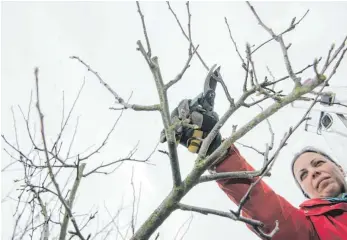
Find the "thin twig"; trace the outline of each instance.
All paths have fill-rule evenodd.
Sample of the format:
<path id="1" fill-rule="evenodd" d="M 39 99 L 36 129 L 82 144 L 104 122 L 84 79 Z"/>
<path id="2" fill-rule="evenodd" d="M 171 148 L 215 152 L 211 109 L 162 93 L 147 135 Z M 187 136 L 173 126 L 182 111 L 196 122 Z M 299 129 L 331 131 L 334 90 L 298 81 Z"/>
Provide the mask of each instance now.
<path id="1" fill-rule="evenodd" d="M 211 75 L 213 79 L 220 83 L 222 86 L 226 96 L 229 102 L 232 107 L 235 105 L 234 100 L 230 95 L 230 94 L 226 85 L 224 81 L 220 75 L 221 74 L 217 74 L 220 76 L 216 76 L 213 72 L 212 75 Z M 214 69 L 212 67 L 210 71 Z"/>
<path id="2" fill-rule="evenodd" d="M 238 55 L 241 60 L 243 68 L 244 66 L 244 69 L 246 65 L 244 60 L 241 55 L 239 51 L 236 43 L 233 37 L 232 36 L 229 24 L 227 19 L 225 16 L 224 20 L 225 18 L 225 22 L 227 26 L 229 33 L 229 35 L 234 45 L 236 51 Z"/>
<path id="3" fill-rule="evenodd" d="M 78 127 L 79 123 L 79 118 L 78 116 L 77 121 L 75 127 L 74 133 L 73 134 L 72 139 L 69 146 L 65 159 L 68 159 L 70 155 L 71 150 L 73 143 L 74 142 Z"/>
<path id="4" fill-rule="evenodd" d="M 151 57 L 151 50 L 150 43 L 148 37 L 148 35 L 145 23 L 144 16 L 140 8 L 139 2 L 137 1 L 136 0 L 137 9 L 138 7 L 138 12 L 141 18 L 142 25 L 145 37 L 147 46 L 147 55 L 150 59 Z"/>
<path id="5" fill-rule="evenodd" d="M 189 1 L 186 2 L 186 3 L 188 18 L 188 28 L 189 44 L 189 51 L 188 49 L 189 56 L 193 55 L 192 50 L 193 47 L 191 33 L 191 16 L 189 4 Z M 197 46 L 194 50 L 194 52 L 196 52 L 198 47 Z"/>
<path id="6" fill-rule="evenodd" d="M 289 78 L 290 76 L 288 75 L 286 76 L 281 78 L 277 80 L 271 81 L 264 84 L 264 87 L 276 84 L 277 83 L 285 80 Z M 313 63 L 314 64 L 309 64 L 305 67 L 299 71 L 294 73 L 297 75 L 303 73 L 304 71 L 310 68 L 315 64 Z M 320 58 L 319 57 L 318 62 L 320 62 L 322 58 Z"/>
<path id="7" fill-rule="evenodd" d="M 20 150 L 19 144 L 18 137 L 16 120 L 13 110 L 13 107 L 11 107 L 11 109 L 13 120 L 14 129 L 15 133 L 15 137 L 18 150 L 19 148 Z"/>
<path id="8" fill-rule="evenodd" d="M 256 73 L 254 63 L 251 56 L 250 48 L 250 44 L 248 43 L 247 42 L 246 47 L 247 58 L 251 64 L 252 71 L 254 78 L 256 87 L 257 86 L 259 86 L 259 84 Z"/>
<path id="9" fill-rule="evenodd" d="M 76 231 L 76 234 L 83 240 L 85 239 L 81 233 L 79 229 L 78 225 L 74 217 L 70 208 L 64 199 L 60 190 L 59 184 L 57 182 L 54 175 L 52 167 L 50 163 L 50 161 L 48 153 L 48 149 L 46 141 L 44 126 L 43 115 L 40 106 L 39 92 L 38 73 L 38 68 L 35 68 L 35 79 L 36 85 L 37 101 L 36 105 L 38 112 L 40 120 L 41 130 L 41 135 L 44 146 L 46 161 L 46 163 L 48 167 L 49 175 L 56 189 L 58 197 L 64 206 L 66 211 L 68 212 L 69 217 L 70 217 Z"/>
<path id="10" fill-rule="evenodd" d="M 267 27 L 260 18 L 252 5 L 247 1 L 247 3 L 253 13 L 257 19 L 260 25 L 278 42 L 279 42 L 281 47 L 285 63 L 286 68 L 291 79 L 294 81 L 295 85 L 296 86 L 300 86 L 300 78 L 297 77 L 293 71 L 291 63 L 289 59 L 288 52 L 283 40 L 282 35 L 276 35 L 271 28 Z M 295 26 L 293 20 L 289 28 L 294 28 Z"/>
<path id="11" fill-rule="evenodd" d="M 157 111 L 160 109 L 159 105 L 151 105 L 147 106 L 143 105 L 131 104 L 126 103 L 123 98 L 120 97 L 105 81 L 101 78 L 99 74 L 92 69 L 91 68 L 90 66 L 78 57 L 76 56 L 72 56 L 69 58 L 78 60 L 81 63 L 90 71 L 95 75 L 103 86 L 114 96 L 118 103 L 122 105 L 127 109 L 129 108 L 134 110 L 137 111 Z"/>
<path id="12" fill-rule="evenodd" d="M 134 217 L 135 209 L 135 204 L 136 200 L 135 189 L 133 179 L 134 169 L 132 166 L 131 182 L 133 198 L 132 204 L 132 208 L 131 223 L 132 234 L 136 233 L 135 232 L 135 221 Z"/>
<path id="13" fill-rule="evenodd" d="M 307 10 L 304 15 L 303 15 L 299 21 L 295 22 L 287 29 L 278 35 L 281 36 L 288 32 L 292 30 L 305 18 L 309 11 L 310 10 Z M 272 41 L 273 39 L 274 41 L 274 37 L 271 37 L 271 38 L 261 44 L 253 50 L 252 50 L 251 54 L 255 53 L 258 50 L 266 44 Z"/>
<path id="14" fill-rule="evenodd" d="M 181 225 L 176 233 L 175 238 L 174 236 L 174 240 L 176 240 L 178 236 L 178 234 L 179 234 L 181 230 L 188 221 L 188 226 L 186 230 L 182 235 L 181 239 L 183 239 L 184 236 L 187 232 L 189 228 L 193 218 L 193 214 L 191 214 L 191 216 Z"/>
<path id="15" fill-rule="evenodd" d="M 247 62 L 245 70 L 246 72 L 245 78 L 243 86 L 243 91 L 244 93 L 247 92 L 248 74 L 249 76 L 249 58 L 247 58 Z"/>
<path id="16" fill-rule="evenodd" d="M 199 46 L 199 45 L 195 48 L 193 53 L 189 55 L 189 57 L 186 62 L 183 68 L 179 74 L 175 77 L 176 78 L 172 80 L 165 85 L 165 89 L 167 90 L 168 89 L 173 85 L 179 81 L 183 76 L 186 71 L 190 66 L 190 63 Z"/>
<path id="17" fill-rule="evenodd" d="M 268 118 L 266 120 L 270 133 L 271 139 L 268 149 L 267 147 L 266 150 L 272 150 L 274 145 L 274 140 L 275 134 L 273 130 L 272 126 Z M 260 111 L 264 111 L 264 109 L 261 105 L 257 103 L 257 106 L 262 110 Z M 254 99 L 253 100 L 255 103 Z"/>
<path id="18" fill-rule="evenodd" d="M 242 146 L 243 147 L 251 149 L 255 151 L 259 154 L 264 156 L 265 153 L 259 150 L 252 146 L 247 145 L 239 142 L 235 142 L 238 144 Z"/>
<path id="19" fill-rule="evenodd" d="M 107 174 L 107 172 L 100 172 L 98 171 L 99 169 L 108 167 L 118 163 L 122 163 L 126 161 L 128 161 L 144 163 L 151 165 L 155 165 L 154 164 L 149 162 L 149 161 L 151 157 L 154 153 L 158 145 L 157 143 L 157 145 L 153 151 L 151 152 L 147 158 L 142 160 L 138 160 L 133 158 L 132 157 L 134 153 L 135 152 L 131 152 L 127 157 L 116 160 L 111 162 L 107 164 L 103 164 L 103 163 L 98 167 L 95 168 L 84 174 L 83 173 L 83 177 L 86 177 L 91 174 L 96 173 L 100 173 Z M 114 171 L 113 169 L 112 173 Z"/>
<path id="20" fill-rule="evenodd" d="M 111 134 L 114 130 L 119 121 L 122 116 L 124 110 L 123 109 L 117 118 L 111 129 L 107 134 L 105 138 L 99 147 L 95 150 L 89 154 L 83 157 L 80 157 L 79 159 L 80 161 L 84 161 L 100 151 L 107 143 L 108 140 Z"/>
<path id="21" fill-rule="evenodd" d="M 327 60 L 321 71 L 321 74 L 323 74 L 334 60 L 335 60 L 338 55 L 342 50 L 345 46 L 347 42 L 347 37 L 346 35 L 342 42 L 340 46 L 335 51 L 332 57 L 330 59 L 331 52 L 333 48 L 334 47 L 331 47 L 328 54 L 329 59 L 329 61 L 327 57 Z"/>
<path id="22" fill-rule="evenodd" d="M 183 34 L 188 41 L 191 42 L 189 37 L 186 33 L 182 26 L 182 25 L 179 20 L 176 14 L 171 7 L 170 3 L 167 0 L 167 4 L 169 9 L 175 18 Z M 196 50 L 196 48 L 192 42 L 192 46 L 193 50 L 195 50 L 198 57 L 201 62 L 207 71 L 210 69 L 207 65 L 203 60 L 199 53 Z"/>
<path id="23" fill-rule="evenodd" d="M 72 106 L 64 123 L 63 126 L 62 126 L 57 138 L 53 145 L 51 152 L 52 150 L 53 152 L 54 147 L 55 149 L 64 131 L 65 127 L 66 127 L 72 113 L 79 98 L 85 84 L 85 81 L 83 81 L 83 83 L 77 95 L 77 96 L 74 101 Z M 63 118 L 62 121 L 63 123 Z"/>
<path id="24" fill-rule="evenodd" d="M 243 222 L 249 224 L 253 226 L 263 227 L 264 225 L 263 223 L 257 220 L 247 218 L 240 216 L 239 217 L 235 216 L 232 212 L 225 212 L 217 210 L 205 208 L 197 207 L 184 204 L 180 203 L 178 203 L 178 207 L 180 210 L 187 211 L 191 211 L 200 213 L 206 215 L 210 214 L 228 218 L 234 220 Z"/>

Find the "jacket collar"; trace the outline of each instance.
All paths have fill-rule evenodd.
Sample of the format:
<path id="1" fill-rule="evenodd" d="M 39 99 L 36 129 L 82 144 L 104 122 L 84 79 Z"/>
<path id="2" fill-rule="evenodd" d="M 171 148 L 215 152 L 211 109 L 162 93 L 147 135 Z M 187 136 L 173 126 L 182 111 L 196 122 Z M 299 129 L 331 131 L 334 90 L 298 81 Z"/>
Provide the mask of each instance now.
<path id="1" fill-rule="evenodd" d="M 331 202 L 325 199 L 319 198 L 315 198 L 313 199 L 309 199 L 300 204 L 300 208 L 314 207 L 324 205 L 328 205 L 332 204 Z"/>
<path id="2" fill-rule="evenodd" d="M 343 202 L 347 202 L 347 193 L 342 193 L 342 194 L 335 198 L 321 198 L 309 199 L 305 201 L 301 204 L 300 203 L 300 208 L 311 207 L 313 207 L 323 205 L 329 205 L 335 203 Z"/>
<path id="3" fill-rule="evenodd" d="M 339 210 L 340 211 L 347 212 L 347 203 L 345 202 L 330 202 L 329 200 L 316 198 L 318 199 L 312 199 L 304 201 L 300 206 L 301 211 L 307 216 L 316 216 L 326 214 L 331 211 Z"/>

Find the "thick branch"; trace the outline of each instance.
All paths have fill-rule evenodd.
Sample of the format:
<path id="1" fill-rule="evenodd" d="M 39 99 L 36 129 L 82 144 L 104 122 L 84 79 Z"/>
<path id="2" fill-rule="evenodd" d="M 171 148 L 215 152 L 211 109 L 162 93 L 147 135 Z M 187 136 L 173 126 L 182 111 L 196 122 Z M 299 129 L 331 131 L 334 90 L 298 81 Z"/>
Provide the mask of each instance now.
<path id="1" fill-rule="evenodd" d="M 154 78 L 156 86 L 160 101 L 161 110 L 161 114 L 164 127 L 169 150 L 170 163 L 173 181 L 173 184 L 175 187 L 181 185 L 181 176 L 178 158 L 177 150 L 177 146 L 175 138 L 175 133 L 173 129 L 170 129 L 171 124 L 171 118 L 168 104 L 167 93 L 161 73 L 159 65 L 158 58 L 154 57 L 151 59 L 147 56 L 145 52 L 142 44 L 140 40 L 137 40 L 138 48 L 146 60 Z"/>
<path id="2" fill-rule="evenodd" d="M 168 102 L 167 95 L 164 85 L 157 57 L 154 57 L 152 60 L 155 66 L 155 67 L 151 69 L 156 85 L 162 109 L 161 113 L 162 119 L 164 125 L 166 137 L 168 143 L 170 162 L 171 167 L 174 186 L 179 186 L 181 183 L 181 176 L 178 158 L 177 150 L 177 146 L 175 138 L 175 134 L 174 129 L 169 129 L 172 124 L 171 119 Z"/>

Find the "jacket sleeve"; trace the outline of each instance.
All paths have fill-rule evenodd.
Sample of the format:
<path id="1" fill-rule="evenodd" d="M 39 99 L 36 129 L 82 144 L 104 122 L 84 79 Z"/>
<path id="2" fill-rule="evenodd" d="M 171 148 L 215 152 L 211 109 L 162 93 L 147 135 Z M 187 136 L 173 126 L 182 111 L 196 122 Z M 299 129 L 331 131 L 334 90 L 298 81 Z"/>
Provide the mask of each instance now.
<path id="1" fill-rule="evenodd" d="M 282 197 L 278 195 L 263 181 L 259 181 L 252 190 L 249 199 L 243 207 L 242 216 L 263 222 L 265 226 L 262 231 L 269 234 L 274 228 L 276 219 L 279 223 L 279 230 L 272 239 L 275 240 L 284 239 L 282 240 L 300 239 L 304 240 L 317 239 L 315 233 L 314 229 L 309 219 L 307 219 L 303 212 L 292 205 Z M 238 205 L 240 201 L 247 191 L 251 183 L 257 179 L 230 179 L 228 180 L 221 180 L 217 181 L 219 186 L 227 195 L 232 201 Z M 254 171 L 254 170 L 239 153 L 238 149 L 234 146 L 232 146 L 229 151 L 229 155 L 215 168 L 216 172 L 249 171 Z M 252 226 L 247 225 L 252 231 L 256 233 Z"/>

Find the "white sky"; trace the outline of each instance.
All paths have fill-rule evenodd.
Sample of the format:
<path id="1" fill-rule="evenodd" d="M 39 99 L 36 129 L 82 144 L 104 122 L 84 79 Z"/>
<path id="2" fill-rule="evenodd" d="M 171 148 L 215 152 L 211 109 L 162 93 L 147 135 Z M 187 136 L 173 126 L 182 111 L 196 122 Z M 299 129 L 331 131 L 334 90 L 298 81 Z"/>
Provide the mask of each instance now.
<path id="1" fill-rule="evenodd" d="M 33 68 L 37 65 L 40 69 L 41 104 L 45 117 L 47 135 L 51 143 L 58 132 L 61 120 L 62 102 L 62 90 L 65 95 L 66 111 L 73 101 L 84 79 L 85 85 L 65 135 L 67 144 L 70 140 L 79 115 L 79 126 L 73 150 L 77 154 L 90 146 L 100 144 L 120 112 L 108 110 L 115 103 L 112 95 L 77 61 L 68 58 L 75 54 L 92 66 L 113 89 L 124 98 L 128 98 L 132 90 L 131 103 L 146 104 L 158 103 L 154 81 L 143 57 L 136 49 L 136 41 L 140 39 L 145 46 L 141 22 L 134 2 L 64 2 L 56 3 L 2 2 L 1 82 L 2 134 L 15 144 L 11 106 L 14 106 L 21 147 L 27 151 L 31 148 L 17 104 L 27 113 L 31 91 L 34 86 Z M 246 4 L 242 2 L 191 2 L 192 22 L 192 37 L 195 44 L 200 44 L 199 52 L 210 67 L 215 63 L 222 65 L 222 74 L 232 96 L 240 96 L 243 82 L 243 71 L 224 22 L 224 16 L 228 18 L 232 33 L 243 54 L 246 41 L 258 45 L 269 38 L 268 33 L 260 27 Z M 289 53 L 295 71 L 313 62 L 314 58 L 326 55 L 331 43 L 340 44 L 346 34 L 345 29 L 347 2 L 278 2 L 266 3 L 254 2 L 254 6 L 264 22 L 278 32 L 288 27 L 293 17 L 299 18 L 310 8 L 309 14 L 295 30 L 285 36 L 285 43 L 292 43 Z M 141 7 L 145 17 L 153 54 L 158 56 L 165 83 L 174 78 L 184 65 L 188 54 L 188 44 L 164 2 L 142 2 Z M 103 162 L 109 162 L 119 157 L 123 157 L 140 141 L 137 158 L 145 158 L 156 146 L 162 126 L 160 113 L 135 112 L 128 109 L 124 114 L 103 151 L 87 162 L 87 170 Z M 85 214 L 99 206 L 99 218 L 91 224 L 90 231 L 110 220 L 104 208 L 105 203 L 112 213 L 119 207 L 124 193 L 124 205 L 131 206 L 130 176 L 132 163 L 126 163 L 111 176 L 94 175 L 82 180 L 77 199 L 75 211 Z M 142 191 L 137 228 L 159 204 L 171 189 L 171 173 L 167 157 L 156 151 L 151 160 L 156 166 L 135 164 L 135 182 L 137 190 L 142 181 Z M 283 150 L 273 170 L 271 178 L 266 180 L 276 191 L 297 206 L 304 200 L 294 183 L 289 168 L 292 154 L 307 145 L 312 145 L 332 153 L 324 139 L 300 129 L 291 139 L 288 146 Z M 194 219 L 184 239 L 228 239 L 232 236 L 245 239 L 256 239 L 255 235 L 248 230 L 244 224 L 218 217 L 194 214 Z M 170 107 L 172 110 L 182 98 L 194 97 L 201 92 L 206 71 L 195 57 L 190 67 L 181 81 L 169 91 Z M 195 188 L 183 199 L 184 203 L 227 211 L 235 206 L 214 183 L 207 183 Z M 280 48 L 276 42 L 267 45 L 254 56 L 258 77 L 262 78 L 267 74 L 266 65 L 277 78 L 286 75 Z M 298 121 L 303 110 L 287 107 L 270 119 L 276 134 L 276 144 L 289 127 Z M 177 211 L 158 229 L 161 239 L 173 239 L 181 225 L 189 218 L 190 213 Z M 262 149 L 271 136 L 265 122 L 239 141 Z M 2 237 L 7 240 L 12 231 L 14 220 L 12 216 L 16 205 L 6 200 L 2 205 Z M 233 123 L 242 125 L 260 110 L 255 107 L 239 111 L 222 129 L 222 136 L 230 135 Z M 2 200 L 13 187 L 13 179 L 23 176 L 18 164 L 2 175 Z M 189 172 L 193 165 L 194 156 L 179 146 L 180 165 L 183 177 Z M 216 110 L 221 116 L 227 108 L 227 101 L 222 90 L 218 86 L 216 104 Z M 262 163 L 261 157 L 250 150 L 240 147 L 242 153 L 252 165 L 258 168 Z M 346 85 L 347 68 L 345 59 L 331 84 Z M 174 2 L 172 6 L 186 28 L 187 16 L 184 2 Z M 347 146 L 338 139 L 335 145 L 334 156 L 346 158 L 342 151 Z M 2 150 L 2 168 L 12 160 Z M 37 113 L 32 105 L 32 119 L 38 130 Z M 312 76 L 313 70 L 303 73 L 302 78 Z M 291 82 L 283 85 L 289 91 Z M 126 223 L 128 217 L 126 212 L 122 221 Z M 167 149 L 163 144 L 158 149 Z M 16 198 L 16 191 L 11 195 Z"/>

